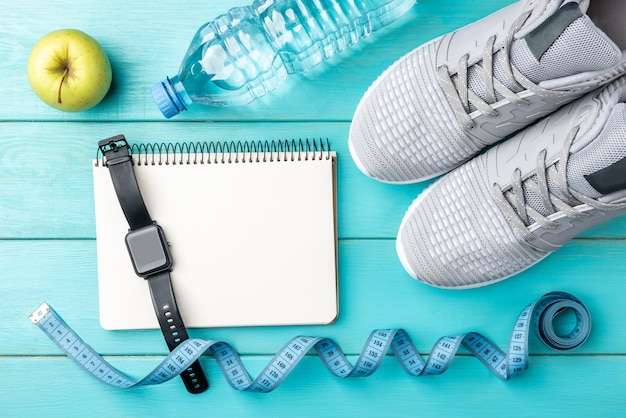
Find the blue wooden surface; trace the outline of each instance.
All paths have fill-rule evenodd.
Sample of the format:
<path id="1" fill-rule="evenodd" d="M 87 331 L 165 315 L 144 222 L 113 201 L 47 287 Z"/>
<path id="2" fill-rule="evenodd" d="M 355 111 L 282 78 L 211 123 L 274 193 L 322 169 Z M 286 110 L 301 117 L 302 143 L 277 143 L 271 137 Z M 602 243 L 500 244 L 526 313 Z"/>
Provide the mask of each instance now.
<path id="1" fill-rule="evenodd" d="M 180 416 L 196 414 L 216 416 L 418 416 L 622 416 L 626 414 L 624 301 L 626 266 L 625 219 L 617 219 L 585 233 L 540 264 L 500 284 L 466 291 L 444 291 L 413 282 L 402 269 L 394 251 L 395 233 L 406 207 L 426 185 L 394 186 L 380 184 L 360 174 L 349 157 L 346 144 L 351 116 L 366 87 L 392 62 L 421 43 L 507 5 L 512 0 L 422 0 L 402 19 L 305 75 L 291 77 L 278 91 L 246 107 L 220 109 L 196 107 L 168 122 L 161 117 L 148 92 L 152 84 L 175 73 L 196 27 L 232 7 L 249 3 L 239 0 L 215 2 L 190 0 L 178 5 L 147 1 L 61 1 L 0 2 L 0 258 L 0 416 Z M 110 332 L 99 328 L 93 198 L 89 161 L 94 157 L 96 140 L 122 132 L 132 141 L 283 139 L 305 137 L 328 137 L 338 154 L 340 317 L 332 326 L 210 329 L 191 329 L 192 336 L 229 341 L 238 351 L 254 376 L 286 341 L 297 334 L 334 337 L 354 361 L 371 329 L 403 327 L 410 333 L 421 352 L 427 354 L 439 336 L 471 330 L 482 332 L 504 349 L 517 314 L 528 302 L 550 290 L 565 290 L 576 294 L 588 304 L 595 324 L 590 339 L 582 348 L 566 355 L 553 353 L 532 339 L 530 370 L 510 382 L 501 382 L 464 350 L 442 377 L 409 378 L 390 354 L 378 372 L 366 379 L 341 380 L 330 376 L 315 355 L 309 355 L 275 392 L 265 395 L 236 392 L 225 382 L 211 356 L 200 359 L 211 378 L 212 388 L 202 395 L 188 395 L 178 380 L 155 387 L 120 390 L 101 385 L 73 364 L 27 318 L 44 299 L 56 308 L 83 338 L 115 365 L 137 377 L 148 371 L 167 353 L 159 331 Z M 110 55 L 114 73 L 113 88 L 102 103 L 90 111 L 72 114 L 55 111 L 39 101 L 28 85 L 26 67 L 27 54 L 40 36 L 60 28 L 79 28 L 99 40 Z"/>

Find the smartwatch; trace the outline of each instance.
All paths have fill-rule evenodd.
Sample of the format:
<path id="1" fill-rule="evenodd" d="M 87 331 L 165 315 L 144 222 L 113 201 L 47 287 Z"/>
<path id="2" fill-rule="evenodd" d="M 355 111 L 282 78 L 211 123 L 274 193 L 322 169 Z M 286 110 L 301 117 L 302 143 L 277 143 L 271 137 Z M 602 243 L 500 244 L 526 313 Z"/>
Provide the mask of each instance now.
<path id="1" fill-rule="evenodd" d="M 132 159 L 127 141 L 122 134 L 101 141 L 97 144 L 105 159 L 104 163 L 108 167 L 117 197 L 129 226 L 129 231 L 125 238 L 126 245 L 135 273 L 139 276 L 147 280 L 158 321 L 170 352 L 183 341 L 189 338 L 176 303 L 170 276 L 173 264 L 168 242 L 162 229 L 150 216 L 140 191 L 134 172 Z M 198 359 L 180 375 L 189 393 L 200 393 L 206 390 L 209 385 Z"/>

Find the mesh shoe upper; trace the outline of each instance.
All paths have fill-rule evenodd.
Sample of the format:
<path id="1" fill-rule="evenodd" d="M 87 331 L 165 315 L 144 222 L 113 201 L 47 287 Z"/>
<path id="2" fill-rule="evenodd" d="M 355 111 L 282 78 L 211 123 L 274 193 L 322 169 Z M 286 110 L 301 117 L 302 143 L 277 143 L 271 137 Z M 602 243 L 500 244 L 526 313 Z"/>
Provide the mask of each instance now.
<path id="1" fill-rule="evenodd" d="M 590 94 L 569 105 L 453 171 L 433 184 L 416 199 L 405 215 L 397 237 L 397 251 L 404 268 L 414 277 L 433 286 L 452 288 L 475 287 L 499 281 L 530 267 L 564 244 L 576 234 L 596 224 L 626 213 L 626 134 L 626 76 L 598 91 Z"/>
<path id="2" fill-rule="evenodd" d="M 483 147 L 466 136 L 454 117 L 454 113 L 450 106 L 446 106 L 445 93 L 438 86 L 435 60 L 437 47 L 440 43 L 436 40 L 416 50 L 399 61 L 392 70 L 385 74 L 376 88 L 370 90 L 362 102 L 360 110 L 355 113 L 351 128 L 350 139 L 351 153 L 360 156 L 359 160 L 367 172 L 379 173 L 385 180 L 401 182 L 408 178 L 418 178 L 430 176 L 433 172 L 442 172 L 475 154 Z M 432 142 L 430 132 L 437 132 L 437 140 Z M 427 167 L 421 163 L 425 161 L 431 162 Z"/>
<path id="3" fill-rule="evenodd" d="M 514 232 L 490 194 L 487 184 L 485 161 L 477 157 L 452 172 L 425 191 L 414 203 L 406 214 L 397 238 L 398 253 L 407 271 L 417 279 L 433 286 L 450 288 L 470 287 L 508 277 L 541 260 L 548 252 L 535 249 L 525 244 Z"/>
<path id="4" fill-rule="evenodd" d="M 571 101 L 626 72 L 626 65 L 621 48 L 605 35 L 584 13 L 577 1 L 544 0 L 540 2 L 529 1 L 516 3 L 482 20 L 416 48 L 386 70 L 367 91 L 357 107 L 350 130 L 349 145 L 352 156 L 359 169 L 371 177 L 385 182 L 406 183 L 424 180 L 449 171 L 474 155 L 483 148 L 500 140 Z"/>

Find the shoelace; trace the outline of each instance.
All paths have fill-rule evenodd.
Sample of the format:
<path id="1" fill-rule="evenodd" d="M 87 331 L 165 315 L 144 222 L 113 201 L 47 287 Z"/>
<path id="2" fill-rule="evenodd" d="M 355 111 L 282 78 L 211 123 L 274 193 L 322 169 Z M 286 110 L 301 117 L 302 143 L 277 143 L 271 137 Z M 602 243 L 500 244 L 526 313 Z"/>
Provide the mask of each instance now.
<path id="1" fill-rule="evenodd" d="M 546 150 L 541 151 L 537 158 L 536 174 L 537 182 L 531 177 L 522 181 L 521 171 L 517 168 L 512 175 L 511 189 L 503 191 L 500 185 L 495 183 L 492 187 L 496 202 L 512 225 L 527 242 L 535 238 L 528 228 L 534 221 L 544 228 L 553 229 L 559 227 L 559 223 L 550 219 L 536 210 L 527 203 L 524 196 L 524 188 L 540 196 L 543 204 L 549 216 L 560 211 L 569 218 L 576 219 L 588 218 L 589 214 L 576 209 L 556 196 L 548 187 L 548 177 L 552 180 L 561 195 L 568 199 L 601 211 L 617 210 L 626 208 L 626 203 L 614 204 L 608 204 L 597 201 L 569 188 L 567 182 L 566 168 L 572 144 L 579 130 L 579 125 L 569 132 L 562 147 L 558 163 L 546 168 Z"/>
<path id="2" fill-rule="evenodd" d="M 519 105 L 529 105 L 533 102 L 522 97 L 495 77 L 493 69 L 494 56 L 501 51 L 501 58 L 504 75 L 515 89 L 519 91 L 526 89 L 538 94 L 549 94 L 548 91 L 542 89 L 528 79 L 512 66 L 510 58 L 510 48 L 514 39 L 514 35 L 525 23 L 533 11 L 527 11 L 518 17 L 513 23 L 509 29 L 502 49 L 494 51 L 496 36 L 490 36 L 483 50 L 482 66 L 476 64 L 468 66 L 469 53 L 460 58 L 456 83 L 452 78 L 446 65 L 437 68 L 439 81 L 446 96 L 462 127 L 467 130 L 475 129 L 475 124 L 470 115 L 470 103 L 483 114 L 494 116 L 499 116 L 500 112 L 491 106 L 497 101 L 496 91 L 512 103 Z M 469 68 L 474 68 L 481 77 L 485 87 L 486 101 L 470 90 L 468 80 Z"/>

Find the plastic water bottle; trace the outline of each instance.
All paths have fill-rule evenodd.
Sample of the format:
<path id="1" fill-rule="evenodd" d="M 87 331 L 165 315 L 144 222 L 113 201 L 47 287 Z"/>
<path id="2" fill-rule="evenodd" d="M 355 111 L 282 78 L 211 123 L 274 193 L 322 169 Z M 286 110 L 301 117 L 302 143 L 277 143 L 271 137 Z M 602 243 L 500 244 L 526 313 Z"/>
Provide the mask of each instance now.
<path id="1" fill-rule="evenodd" d="M 304 72 L 382 27 L 394 21 L 413 6 L 415 0 L 255 0 L 251 6 L 235 8 L 200 27 L 191 42 L 178 74 L 154 86 L 151 92 L 164 117 L 170 118 L 194 103 L 218 106 L 243 105 L 251 102 L 277 87 L 288 74 Z"/>

